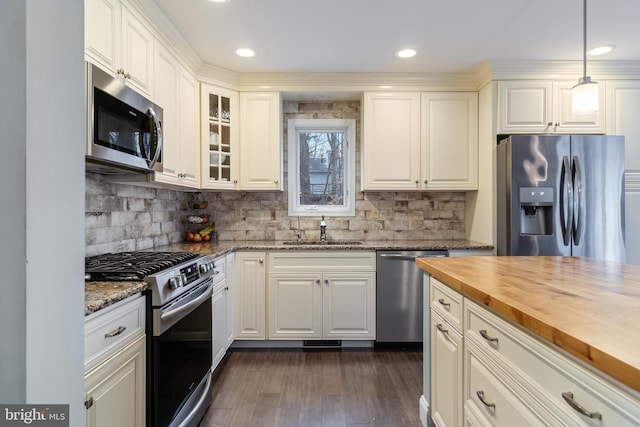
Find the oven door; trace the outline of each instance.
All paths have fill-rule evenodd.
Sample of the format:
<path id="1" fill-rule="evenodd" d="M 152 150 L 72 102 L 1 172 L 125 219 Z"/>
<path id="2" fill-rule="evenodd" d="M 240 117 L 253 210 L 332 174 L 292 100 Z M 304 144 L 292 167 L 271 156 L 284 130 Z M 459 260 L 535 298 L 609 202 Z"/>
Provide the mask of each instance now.
<path id="1" fill-rule="evenodd" d="M 152 418 L 154 426 L 196 425 L 210 403 L 212 355 L 212 303 L 211 299 L 212 279 L 208 278 L 181 297 L 164 306 L 153 309 L 154 327 L 152 342 L 151 369 Z"/>

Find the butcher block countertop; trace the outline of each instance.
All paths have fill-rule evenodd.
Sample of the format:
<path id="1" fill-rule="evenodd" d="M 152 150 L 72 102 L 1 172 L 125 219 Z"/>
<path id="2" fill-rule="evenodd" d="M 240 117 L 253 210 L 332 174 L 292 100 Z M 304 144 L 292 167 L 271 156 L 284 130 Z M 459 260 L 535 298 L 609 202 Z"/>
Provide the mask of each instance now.
<path id="1" fill-rule="evenodd" d="M 437 279 L 471 299 L 490 308 L 549 342 L 554 344 L 640 393 L 640 267 L 579 257 L 482 257 L 456 258 L 421 258 L 416 261 L 417 265 Z"/>

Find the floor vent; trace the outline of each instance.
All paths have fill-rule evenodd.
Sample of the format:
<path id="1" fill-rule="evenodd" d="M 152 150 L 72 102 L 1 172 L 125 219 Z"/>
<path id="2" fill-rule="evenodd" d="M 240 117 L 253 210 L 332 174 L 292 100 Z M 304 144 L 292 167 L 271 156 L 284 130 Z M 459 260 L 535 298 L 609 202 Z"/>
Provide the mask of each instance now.
<path id="1" fill-rule="evenodd" d="M 316 348 L 320 347 L 324 348 L 329 347 L 341 347 L 342 345 L 342 341 L 340 340 L 304 340 L 303 343 L 303 347 L 311 348 L 316 347 Z"/>

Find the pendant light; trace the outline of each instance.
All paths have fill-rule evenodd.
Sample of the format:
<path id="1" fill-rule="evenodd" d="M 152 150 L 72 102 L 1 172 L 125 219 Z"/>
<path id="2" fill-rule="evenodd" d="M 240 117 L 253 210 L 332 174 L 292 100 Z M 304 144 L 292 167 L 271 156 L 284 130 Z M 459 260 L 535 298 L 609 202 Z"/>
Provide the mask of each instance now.
<path id="1" fill-rule="evenodd" d="M 578 84 L 572 88 L 572 115 L 576 117 L 597 115 L 599 108 L 599 96 L 598 83 L 591 80 L 591 77 L 587 75 L 586 67 L 587 65 L 587 0 L 583 0 L 583 75 L 579 80 Z"/>

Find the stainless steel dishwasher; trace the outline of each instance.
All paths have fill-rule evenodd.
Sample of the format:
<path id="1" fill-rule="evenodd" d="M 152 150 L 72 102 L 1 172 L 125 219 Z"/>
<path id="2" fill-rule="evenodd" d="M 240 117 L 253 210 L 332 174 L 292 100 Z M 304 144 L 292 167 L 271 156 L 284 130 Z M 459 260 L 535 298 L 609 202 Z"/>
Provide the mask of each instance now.
<path id="1" fill-rule="evenodd" d="M 415 258 L 434 257 L 448 257 L 448 250 L 431 250 L 427 251 L 377 251 L 377 272 L 376 343 L 423 343 L 423 271 L 415 263 Z"/>

